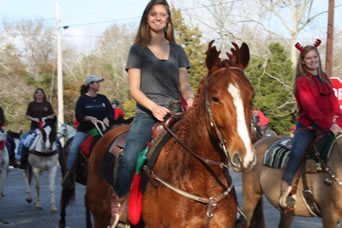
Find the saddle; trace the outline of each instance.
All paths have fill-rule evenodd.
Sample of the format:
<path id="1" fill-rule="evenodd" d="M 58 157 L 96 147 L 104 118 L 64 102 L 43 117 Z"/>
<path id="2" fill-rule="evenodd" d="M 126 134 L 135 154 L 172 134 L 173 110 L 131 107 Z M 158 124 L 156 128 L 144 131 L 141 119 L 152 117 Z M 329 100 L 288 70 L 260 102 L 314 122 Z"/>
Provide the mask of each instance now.
<path id="1" fill-rule="evenodd" d="M 300 194 L 307 209 L 312 216 L 320 217 L 320 209 L 314 198 L 311 190 L 308 184 L 306 174 L 311 173 L 316 173 L 322 171 L 320 161 L 327 163 L 330 153 L 332 147 L 335 141 L 335 136 L 330 132 L 323 134 L 317 134 L 316 132 L 316 137 L 313 141 L 308 147 L 307 151 L 305 152 L 304 157 L 292 183 L 292 188 L 291 195 L 296 195 L 297 191 L 297 186 L 300 179 L 301 178 L 303 186 L 303 190 Z M 265 152 L 264 157 L 264 165 L 269 167 L 276 168 L 282 168 L 287 161 L 289 151 L 291 150 L 291 144 L 292 138 L 288 137 L 279 140 L 271 145 Z"/>

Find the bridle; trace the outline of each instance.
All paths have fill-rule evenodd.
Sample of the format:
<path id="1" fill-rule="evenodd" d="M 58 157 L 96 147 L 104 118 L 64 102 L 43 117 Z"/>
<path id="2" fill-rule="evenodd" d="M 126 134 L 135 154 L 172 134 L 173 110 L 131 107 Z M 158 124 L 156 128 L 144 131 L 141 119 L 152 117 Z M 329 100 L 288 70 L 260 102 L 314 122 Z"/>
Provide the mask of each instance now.
<path id="1" fill-rule="evenodd" d="M 161 122 L 164 127 L 182 147 L 200 162 L 210 173 L 215 179 L 219 185 L 223 188 L 224 192 L 215 197 L 202 197 L 186 192 L 171 185 L 162 179 L 145 165 L 144 170 L 149 177 L 150 178 L 160 183 L 169 189 L 175 192 L 180 195 L 197 202 L 207 205 L 207 211 L 206 213 L 207 217 L 206 228 L 209 225 L 210 219 L 214 215 L 214 211 L 218 203 L 226 197 L 231 191 L 234 187 L 232 180 L 228 172 L 229 163 L 231 164 L 231 159 L 226 146 L 227 143 L 222 133 L 218 127 L 216 122 L 214 119 L 212 109 L 209 101 L 208 90 L 208 85 L 211 78 L 213 78 L 213 75 L 225 70 L 238 70 L 244 73 L 242 69 L 236 67 L 226 66 L 218 69 L 211 73 L 207 78 L 205 82 L 205 103 L 206 111 L 208 114 L 210 125 L 215 130 L 217 137 L 219 141 L 219 145 L 225 156 L 226 162 L 221 162 L 213 161 L 209 159 L 205 159 L 201 157 L 189 149 L 174 133 L 164 122 Z M 227 176 L 228 186 L 222 183 L 222 182 L 218 177 L 213 170 L 209 165 L 214 165 L 227 169 Z M 245 220 L 248 220 L 244 214 L 239 207 L 237 207 L 238 211 Z"/>

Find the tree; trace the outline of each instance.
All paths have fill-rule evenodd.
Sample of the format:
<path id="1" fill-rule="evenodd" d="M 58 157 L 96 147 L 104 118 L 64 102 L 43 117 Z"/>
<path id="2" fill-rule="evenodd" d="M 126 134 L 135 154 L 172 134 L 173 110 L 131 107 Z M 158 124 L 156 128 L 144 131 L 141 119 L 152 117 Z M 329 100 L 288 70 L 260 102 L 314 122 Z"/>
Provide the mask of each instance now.
<path id="1" fill-rule="evenodd" d="M 270 55 L 264 59 L 259 57 L 252 57 L 251 62 L 247 70 L 246 74 L 253 86 L 255 91 L 255 95 L 254 106 L 264 112 L 266 116 L 268 116 L 270 120 L 270 125 L 277 133 L 288 134 L 290 129 L 294 124 L 296 119 L 296 103 L 294 99 L 292 91 L 293 89 L 293 78 L 294 73 L 292 68 L 292 64 L 288 57 L 288 54 L 280 43 L 272 43 L 268 48 Z"/>
<path id="2" fill-rule="evenodd" d="M 195 92 L 196 92 L 200 81 L 207 71 L 205 64 L 205 54 L 206 46 L 203 44 L 201 42 L 202 35 L 200 29 L 197 27 L 191 27 L 186 24 L 180 10 L 172 7 L 172 18 L 175 30 L 176 40 L 177 43 L 183 46 L 188 57 L 191 67 L 189 70 L 189 80 L 191 85 Z"/>
<path id="3" fill-rule="evenodd" d="M 291 59 L 293 65 L 296 61 L 296 50 L 294 46 L 297 41 L 300 34 L 320 16 L 327 13 L 327 8 L 322 10 L 321 5 L 313 8 L 314 0 L 294 0 L 290 1 L 276 0 L 272 1 L 258 0 L 253 0 L 243 1 L 244 5 L 239 1 L 209 0 L 209 6 L 205 7 L 211 16 L 210 20 L 206 17 L 199 18 L 202 24 L 206 25 L 210 30 L 216 32 L 220 39 L 228 38 L 236 40 L 243 40 L 251 42 L 255 39 L 254 33 L 249 31 L 257 32 L 258 36 L 263 36 L 264 40 L 268 38 L 281 40 L 290 47 Z M 205 21 L 214 21 L 214 25 Z M 257 30 L 252 29 L 253 25 L 256 25 Z M 260 34 L 260 30 L 264 32 L 264 34 Z M 252 39 L 248 38 L 252 35 Z M 321 2 L 317 4 L 323 4 Z"/>

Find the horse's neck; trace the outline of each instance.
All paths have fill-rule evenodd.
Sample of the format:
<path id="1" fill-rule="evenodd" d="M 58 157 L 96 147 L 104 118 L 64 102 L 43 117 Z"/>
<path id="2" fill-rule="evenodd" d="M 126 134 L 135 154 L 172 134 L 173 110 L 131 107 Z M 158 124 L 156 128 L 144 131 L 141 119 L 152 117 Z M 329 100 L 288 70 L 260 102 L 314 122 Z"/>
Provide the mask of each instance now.
<path id="1" fill-rule="evenodd" d="M 342 137 L 339 137 L 337 140 L 330 153 L 330 155 L 328 159 L 328 164 L 327 162 L 328 167 L 332 169 L 336 174 L 339 173 L 338 177 L 341 179 L 342 179 Z"/>

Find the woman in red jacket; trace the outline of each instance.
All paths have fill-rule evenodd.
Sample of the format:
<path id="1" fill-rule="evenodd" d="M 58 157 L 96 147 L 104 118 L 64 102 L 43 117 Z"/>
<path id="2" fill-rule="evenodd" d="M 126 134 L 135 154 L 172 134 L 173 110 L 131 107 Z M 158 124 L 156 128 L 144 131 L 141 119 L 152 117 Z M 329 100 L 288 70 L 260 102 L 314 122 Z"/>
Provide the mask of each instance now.
<path id="1" fill-rule="evenodd" d="M 296 99 L 298 110 L 298 118 L 292 143 L 292 147 L 282 181 L 281 188 L 280 206 L 284 208 L 295 208 L 295 197 L 289 196 L 292 189 L 291 185 L 307 147 L 311 143 L 315 136 L 314 128 L 318 128 L 326 132 L 330 131 L 336 135 L 342 133 L 341 127 L 342 125 L 342 113 L 340 109 L 336 98 L 332 89 L 332 84 L 328 76 L 322 70 L 320 56 L 317 47 L 322 41 L 317 40 L 314 45 L 309 45 L 304 47 L 297 43 L 296 46 L 300 53 L 297 64 L 294 87 L 294 94 Z M 333 121 L 335 116 L 338 117 L 336 122 Z"/>

